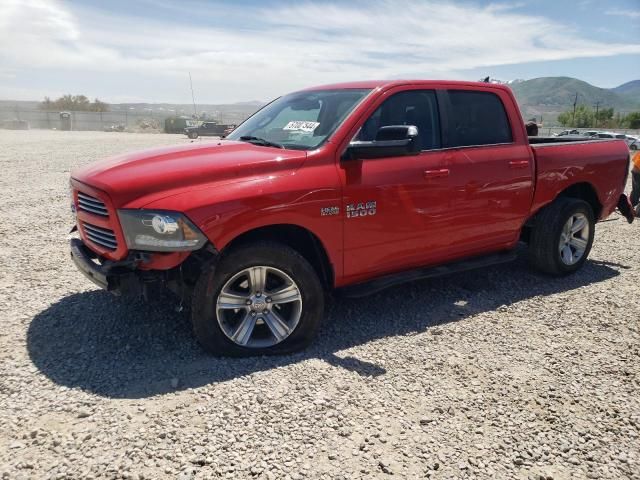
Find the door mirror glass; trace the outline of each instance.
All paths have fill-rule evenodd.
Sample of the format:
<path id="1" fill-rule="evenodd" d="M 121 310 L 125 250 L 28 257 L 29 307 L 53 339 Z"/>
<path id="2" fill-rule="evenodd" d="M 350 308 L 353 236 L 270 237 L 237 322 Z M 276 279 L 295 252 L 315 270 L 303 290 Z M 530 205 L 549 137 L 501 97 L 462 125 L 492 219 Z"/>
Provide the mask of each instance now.
<path id="1" fill-rule="evenodd" d="M 375 141 L 382 141 L 405 140 L 412 139 L 418 137 L 418 127 L 411 125 L 392 125 L 390 126 L 386 126 L 380 127 L 376 134 Z"/>
<path id="2" fill-rule="evenodd" d="M 350 143 L 343 157 L 344 160 L 355 159 L 390 157 L 417 154 L 420 150 L 420 146 L 418 140 L 419 132 L 417 127 L 413 125 L 392 125 L 380 127 L 378 130 L 374 141 L 365 141 L 355 140 Z"/>

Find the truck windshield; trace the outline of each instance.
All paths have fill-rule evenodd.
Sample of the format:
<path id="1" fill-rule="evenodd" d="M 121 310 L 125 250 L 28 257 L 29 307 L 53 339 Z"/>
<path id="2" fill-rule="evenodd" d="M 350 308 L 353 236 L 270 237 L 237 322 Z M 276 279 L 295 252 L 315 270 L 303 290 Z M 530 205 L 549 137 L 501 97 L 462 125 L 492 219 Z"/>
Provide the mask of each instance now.
<path id="1" fill-rule="evenodd" d="M 315 149 L 319 146 L 328 138 L 355 107 L 371 90 L 367 89 L 342 89 L 338 90 L 321 90 L 297 92 L 278 98 L 260 110 L 229 134 L 227 140 L 255 141 L 261 145 L 280 145 L 285 148 L 305 150 Z"/>

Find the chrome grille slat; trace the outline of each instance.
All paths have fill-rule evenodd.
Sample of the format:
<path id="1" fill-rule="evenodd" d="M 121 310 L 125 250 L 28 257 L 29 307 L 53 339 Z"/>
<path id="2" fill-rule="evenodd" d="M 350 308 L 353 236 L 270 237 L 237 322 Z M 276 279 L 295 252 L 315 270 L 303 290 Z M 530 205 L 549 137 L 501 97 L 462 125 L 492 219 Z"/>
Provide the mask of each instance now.
<path id="1" fill-rule="evenodd" d="M 116 236 L 112 230 L 100 227 L 85 222 L 81 222 L 87 238 L 94 243 L 111 250 L 116 250 L 118 246 Z"/>
<path id="2" fill-rule="evenodd" d="M 80 200 L 100 205 L 104 205 L 104 203 L 96 198 L 87 195 L 82 193 L 83 192 L 78 192 L 78 196 Z"/>
<path id="3" fill-rule="evenodd" d="M 97 208 L 85 205 L 80 202 L 79 203 L 79 209 L 93 213 L 103 216 L 108 216 L 108 214 L 105 210 L 97 209 Z"/>
<path id="4" fill-rule="evenodd" d="M 89 228 L 85 225 L 85 229 L 87 229 L 88 233 L 94 236 L 96 236 L 105 240 L 116 243 L 115 237 L 112 235 L 106 234 L 99 232 L 96 231 Z"/>
<path id="5" fill-rule="evenodd" d="M 110 250 L 116 250 L 118 246 L 110 242 L 88 235 L 87 238 L 92 242 L 96 244 L 104 247 Z"/>
<path id="6" fill-rule="evenodd" d="M 88 212 L 106 217 L 109 216 L 107 207 L 102 201 L 96 198 L 82 192 L 78 192 L 78 208 Z"/>

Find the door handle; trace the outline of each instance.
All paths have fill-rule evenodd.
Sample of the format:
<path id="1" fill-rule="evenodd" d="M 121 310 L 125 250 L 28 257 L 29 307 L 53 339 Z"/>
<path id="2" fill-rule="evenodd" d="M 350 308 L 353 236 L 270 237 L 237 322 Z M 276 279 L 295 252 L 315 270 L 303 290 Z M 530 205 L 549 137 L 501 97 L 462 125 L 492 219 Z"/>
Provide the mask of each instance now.
<path id="1" fill-rule="evenodd" d="M 521 161 L 510 161 L 509 163 L 509 167 L 513 169 L 521 169 L 526 168 L 530 165 L 528 160 L 523 160 Z"/>
<path id="2" fill-rule="evenodd" d="M 448 177 L 450 172 L 449 169 L 438 169 L 436 170 L 428 170 L 424 171 L 424 177 L 427 179 L 443 177 Z"/>

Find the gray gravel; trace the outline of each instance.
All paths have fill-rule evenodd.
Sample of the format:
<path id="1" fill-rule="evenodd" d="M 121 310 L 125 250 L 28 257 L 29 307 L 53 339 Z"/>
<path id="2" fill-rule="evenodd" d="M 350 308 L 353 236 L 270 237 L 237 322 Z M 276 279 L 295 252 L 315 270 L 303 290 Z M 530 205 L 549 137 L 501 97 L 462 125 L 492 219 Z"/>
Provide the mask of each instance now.
<path id="1" fill-rule="evenodd" d="M 0 269 L 0 478 L 266 478 L 520 478 L 525 479 L 640 478 L 640 283 L 640 224 L 629 227 L 616 215 L 598 227 L 594 251 L 584 269 L 570 278 L 554 279 L 532 273 L 524 261 L 438 280 L 417 282 L 362 299 L 336 300 L 315 344 L 303 353 L 278 358 L 218 359 L 205 355 L 192 338 L 187 312 L 175 313 L 173 301 L 150 305 L 118 299 L 96 289 L 75 270 L 68 256 L 66 236 L 71 225 L 67 193 L 69 169 L 107 155 L 161 144 L 186 143 L 183 136 L 82 132 L 0 131 Z"/>

